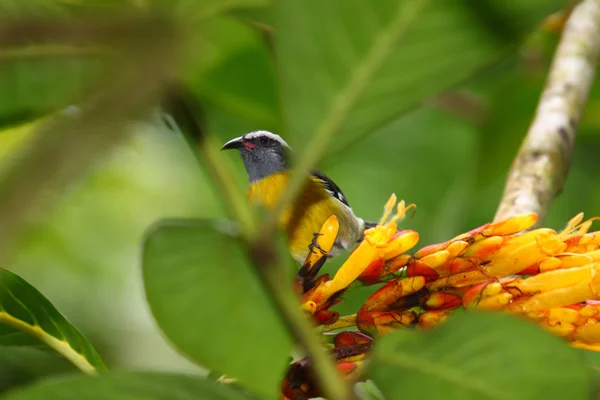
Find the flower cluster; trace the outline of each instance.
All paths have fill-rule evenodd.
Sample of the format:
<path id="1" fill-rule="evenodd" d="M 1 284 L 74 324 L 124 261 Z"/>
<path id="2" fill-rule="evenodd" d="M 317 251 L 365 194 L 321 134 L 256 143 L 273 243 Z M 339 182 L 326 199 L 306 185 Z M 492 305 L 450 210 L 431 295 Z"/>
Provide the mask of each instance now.
<path id="1" fill-rule="evenodd" d="M 356 326 L 357 330 L 342 331 L 333 336 L 333 353 L 340 371 L 351 379 L 359 376 L 362 364 L 375 337 L 403 327 L 430 328 L 444 322 L 455 309 L 504 311 L 527 318 L 578 347 L 600 352 L 600 303 L 597 299 L 600 288 L 600 232 L 588 233 L 593 219 L 583 222 L 583 213 L 575 216 L 561 232 L 545 228 L 529 230 L 536 222 L 538 216 L 533 213 L 515 216 L 502 221 L 486 224 L 445 242 L 421 248 L 412 255 L 405 253 L 417 244 L 419 235 L 411 230 L 397 230 L 397 223 L 413 205 L 407 207 L 403 201 L 396 206 L 396 198 L 393 194 L 385 207 L 384 215 L 377 226 L 365 232 L 365 237 L 332 279 L 328 274 L 317 276 L 337 236 L 338 226 L 336 217 L 330 217 L 316 237 L 312 250 L 298 274 L 296 287 L 301 297 L 301 305 L 325 331 Z M 319 393 L 310 378 L 310 366 L 306 359 L 292 365 L 283 386 L 283 394 L 290 399 L 309 398 Z M 356 314 L 341 317 L 329 308 L 341 301 L 345 292 L 356 285 L 381 285 L 364 303 Z"/>

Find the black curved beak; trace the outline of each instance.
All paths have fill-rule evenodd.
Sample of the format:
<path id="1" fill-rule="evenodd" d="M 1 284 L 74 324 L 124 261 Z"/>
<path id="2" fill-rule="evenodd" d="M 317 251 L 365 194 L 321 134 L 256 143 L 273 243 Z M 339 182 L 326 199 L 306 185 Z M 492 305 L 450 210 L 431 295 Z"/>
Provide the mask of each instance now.
<path id="1" fill-rule="evenodd" d="M 239 137 L 229 141 L 222 146 L 221 150 L 239 149 L 244 147 L 243 138 L 244 137 Z"/>

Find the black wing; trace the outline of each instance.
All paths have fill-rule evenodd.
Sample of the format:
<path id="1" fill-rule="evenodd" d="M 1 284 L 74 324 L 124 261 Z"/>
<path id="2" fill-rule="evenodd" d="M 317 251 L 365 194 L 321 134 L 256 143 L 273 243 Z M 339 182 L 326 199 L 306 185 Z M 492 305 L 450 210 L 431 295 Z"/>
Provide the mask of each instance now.
<path id="1" fill-rule="evenodd" d="M 340 188 L 327 176 L 323 173 L 318 170 L 313 170 L 312 175 L 320 181 L 327 192 L 328 192 L 334 197 L 347 206 L 350 207 L 350 206 L 345 196 Z"/>

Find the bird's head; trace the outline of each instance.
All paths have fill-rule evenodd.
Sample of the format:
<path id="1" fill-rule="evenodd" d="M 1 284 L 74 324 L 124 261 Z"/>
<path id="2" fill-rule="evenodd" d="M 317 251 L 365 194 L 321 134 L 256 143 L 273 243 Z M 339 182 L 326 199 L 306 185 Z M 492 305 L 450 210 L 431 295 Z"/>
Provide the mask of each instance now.
<path id="1" fill-rule="evenodd" d="M 288 170 L 288 160 L 287 153 L 291 149 L 288 145 L 279 135 L 266 131 L 254 131 L 233 139 L 224 144 L 221 150 L 235 149 L 239 150 L 246 169 L 250 182 L 258 181 L 272 174 L 283 171 Z"/>

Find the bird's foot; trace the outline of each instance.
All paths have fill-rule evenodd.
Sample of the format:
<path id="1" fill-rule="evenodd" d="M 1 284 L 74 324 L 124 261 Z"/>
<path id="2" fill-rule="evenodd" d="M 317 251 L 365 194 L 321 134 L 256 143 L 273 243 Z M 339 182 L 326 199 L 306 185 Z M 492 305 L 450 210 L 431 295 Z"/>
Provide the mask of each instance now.
<path id="1" fill-rule="evenodd" d="M 328 252 L 322 249 L 317 240 L 317 238 L 324 234 L 318 233 L 313 233 L 313 238 L 311 242 L 308 247 L 310 252 L 312 253 L 316 253 L 315 249 L 319 250 L 320 251 L 322 255 L 327 255 Z"/>

